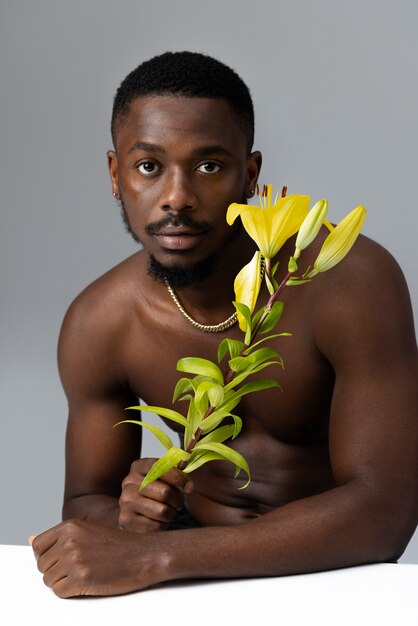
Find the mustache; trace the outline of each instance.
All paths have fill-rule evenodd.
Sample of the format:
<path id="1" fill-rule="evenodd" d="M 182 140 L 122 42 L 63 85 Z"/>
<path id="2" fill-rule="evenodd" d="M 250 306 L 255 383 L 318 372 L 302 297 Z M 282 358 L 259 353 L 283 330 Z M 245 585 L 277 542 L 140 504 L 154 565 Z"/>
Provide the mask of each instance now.
<path id="1" fill-rule="evenodd" d="M 188 214 L 181 215 L 173 214 L 168 214 L 167 216 L 156 222 L 151 223 L 145 226 L 144 230 L 149 235 L 154 235 L 159 233 L 164 227 L 170 226 L 178 228 L 181 227 L 186 227 L 192 230 L 199 232 L 205 231 L 210 233 L 213 229 L 213 226 L 207 222 L 197 222 Z"/>

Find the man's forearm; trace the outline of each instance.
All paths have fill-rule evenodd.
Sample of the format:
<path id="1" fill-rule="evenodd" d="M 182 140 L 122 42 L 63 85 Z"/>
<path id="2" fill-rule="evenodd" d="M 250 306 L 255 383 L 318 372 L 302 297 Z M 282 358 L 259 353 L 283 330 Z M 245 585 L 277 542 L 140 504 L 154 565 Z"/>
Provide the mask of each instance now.
<path id="1" fill-rule="evenodd" d="M 107 527 L 119 528 L 119 503 L 118 499 L 111 496 L 99 494 L 89 494 L 72 498 L 63 504 L 62 520 L 71 519 L 81 519 L 97 523 Z"/>
<path id="2" fill-rule="evenodd" d="M 165 580 L 186 578 L 275 576 L 319 571 L 373 562 L 391 561 L 396 559 L 403 550 L 408 540 L 405 528 L 399 533 L 393 515 L 383 504 L 356 493 L 356 489 L 350 486 L 342 486 L 330 491 L 286 505 L 253 521 L 238 526 L 206 528 L 168 532 L 157 539 L 166 563 Z"/>
<path id="3" fill-rule="evenodd" d="M 145 534 L 104 527 L 90 521 L 72 520 L 57 525 L 34 539 L 33 548 L 46 584 L 61 597 L 85 595 L 113 595 L 144 589 L 159 583 L 173 580 L 207 578 L 236 578 L 286 575 L 312 572 L 380 561 L 393 561 L 404 549 L 413 532 L 416 521 L 416 510 L 411 506 L 405 506 L 406 512 L 399 513 L 399 499 L 375 495 L 355 484 L 342 486 L 321 494 L 285 505 L 255 520 L 234 526 L 202 528 Z M 67 511 L 72 516 L 88 518 L 94 496 L 84 496 L 73 500 Z M 116 499 L 102 497 L 97 508 L 97 502 L 93 502 L 95 515 L 109 520 L 116 517 Z"/>

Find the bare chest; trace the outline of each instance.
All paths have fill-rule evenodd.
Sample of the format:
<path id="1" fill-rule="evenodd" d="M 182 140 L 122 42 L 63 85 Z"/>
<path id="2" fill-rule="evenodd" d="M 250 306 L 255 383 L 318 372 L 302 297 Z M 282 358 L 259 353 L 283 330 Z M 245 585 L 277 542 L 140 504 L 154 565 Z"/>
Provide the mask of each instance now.
<path id="1" fill-rule="evenodd" d="M 247 395 L 234 410 L 244 421 L 243 432 L 260 431 L 271 439 L 286 443 L 297 443 L 323 437 L 326 432 L 334 379 L 332 369 L 315 347 L 309 327 L 300 316 L 289 315 L 282 318 L 282 329 L 291 332 L 293 336 L 274 339 L 269 344 L 277 350 L 284 360 L 284 369 L 275 364 L 254 375 L 253 379 L 275 379 L 281 386 L 281 390 L 274 388 Z M 130 328 L 124 344 L 123 358 L 123 368 L 131 390 L 147 404 L 174 408 L 183 414 L 187 413 L 187 403 L 172 404 L 173 390 L 178 379 L 184 375 L 176 370 L 177 361 L 184 356 L 196 356 L 216 361 L 217 347 L 224 335 L 210 334 L 195 330 L 183 319 L 177 320 L 176 325 L 169 325 L 164 318 L 148 317 Z M 237 328 L 226 331 L 229 337 L 243 338 Z M 226 359 L 220 366 L 226 376 L 229 369 Z"/>

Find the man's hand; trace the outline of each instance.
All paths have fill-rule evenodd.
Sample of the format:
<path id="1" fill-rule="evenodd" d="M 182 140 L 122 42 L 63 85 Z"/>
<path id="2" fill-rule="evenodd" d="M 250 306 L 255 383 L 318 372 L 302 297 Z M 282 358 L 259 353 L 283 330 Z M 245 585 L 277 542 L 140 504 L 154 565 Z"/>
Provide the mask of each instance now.
<path id="1" fill-rule="evenodd" d="M 122 492 L 119 502 L 120 507 L 119 520 L 119 528 L 138 533 L 147 533 L 166 530 L 175 517 L 177 511 L 184 503 L 184 495 L 193 491 L 193 483 L 187 475 L 175 468 L 166 473 L 159 479 L 150 484 L 140 491 L 138 487 L 157 459 L 145 458 L 134 461 L 131 466 L 131 470 L 122 483 Z"/>
<path id="2" fill-rule="evenodd" d="M 151 537 L 147 538 L 147 545 L 143 545 L 144 539 L 136 534 L 102 526 L 81 520 L 67 520 L 37 536 L 32 540 L 32 545 L 39 569 L 43 574 L 44 583 L 53 590 L 55 594 L 63 598 L 88 595 L 96 596 L 121 594 L 143 589 L 161 581 L 160 565 L 163 572 L 163 560 L 159 561 L 157 549 L 146 549 Z"/>

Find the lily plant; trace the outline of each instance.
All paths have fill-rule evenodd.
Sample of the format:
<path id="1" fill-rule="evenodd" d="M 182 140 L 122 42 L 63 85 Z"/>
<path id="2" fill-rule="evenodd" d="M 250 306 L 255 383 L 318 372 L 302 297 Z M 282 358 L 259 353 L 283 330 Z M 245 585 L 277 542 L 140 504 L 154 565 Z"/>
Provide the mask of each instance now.
<path id="1" fill-rule="evenodd" d="M 184 413 L 168 408 L 153 406 L 132 406 L 127 409 L 155 413 L 163 418 L 181 425 L 184 430 L 184 448 L 176 447 L 169 436 L 158 427 L 140 420 L 127 419 L 117 423 L 133 423 L 152 431 L 167 452 L 157 460 L 140 485 L 140 490 L 176 466 L 188 474 L 212 460 L 230 461 L 235 467 L 235 478 L 242 470 L 248 479 L 240 489 L 247 487 L 250 481 L 250 469 L 244 457 L 224 442 L 236 439 L 242 428 L 242 419 L 233 411 L 245 395 L 271 388 L 282 388 L 276 379 L 246 381 L 249 377 L 273 365 L 283 366 L 283 360 L 276 350 L 265 344 L 273 339 L 291 334 L 275 331 L 283 311 L 283 303 L 279 298 L 285 288 L 309 282 L 316 276 L 332 268 L 345 257 L 356 241 L 366 216 L 366 209 L 360 204 L 335 227 L 327 221 L 328 202 L 320 199 L 309 211 L 310 197 L 303 195 L 286 195 L 286 187 L 273 199 L 273 185 L 265 185 L 261 192 L 257 186 L 259 206 L 232 203 L 227 209 L 226 220 L 231 226 L 239 216 L 247 233 L 259 247 L 252 259 L 237 275 L 234 283 L 235 299 L 234 304 L 243 336 L 241 340 L 226 337 L 219 343 L 216 363 L 199 357 L 183 357 L 177 363 L 177 370 L 188 375 L 179 379 L 174 389 L 172 402 L 183 401 L 187 407 Z M 298 277 L 298 261 L 305 249 L 314 241 L 323 225 L 330 230 L 313 265 Z M 274 259 L 287 240 L 296 234 L 295 251 L 289 258 L 285 275 L 277 279 L 279 263 L 272 264 Z M 266 283 L 269 294 L 269 300 L 257 309 L 258 299 L 263 279 Z M 220 365 L 226 358 L 228 369 L 225 376 Z"/>

